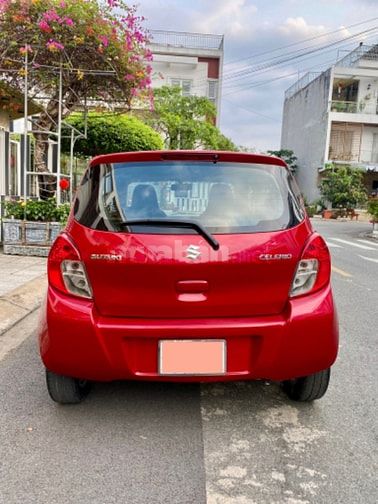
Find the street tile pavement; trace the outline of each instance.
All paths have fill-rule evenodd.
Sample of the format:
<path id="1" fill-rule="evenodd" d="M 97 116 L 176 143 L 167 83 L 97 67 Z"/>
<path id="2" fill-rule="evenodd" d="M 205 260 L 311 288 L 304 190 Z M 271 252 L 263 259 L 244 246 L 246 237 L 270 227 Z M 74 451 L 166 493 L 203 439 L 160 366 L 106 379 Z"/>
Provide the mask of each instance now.
<path id="1" fill-rule="evenodd" d="M 4 296 L 15 289 L 22 286 L 28 282 L 45 274 L 46 272 L 46 265 L 47 259 L 42 257 L 23 256 L 19 256 L 3 254 L 2 249 L 0 249 L 0 296 Z"/>

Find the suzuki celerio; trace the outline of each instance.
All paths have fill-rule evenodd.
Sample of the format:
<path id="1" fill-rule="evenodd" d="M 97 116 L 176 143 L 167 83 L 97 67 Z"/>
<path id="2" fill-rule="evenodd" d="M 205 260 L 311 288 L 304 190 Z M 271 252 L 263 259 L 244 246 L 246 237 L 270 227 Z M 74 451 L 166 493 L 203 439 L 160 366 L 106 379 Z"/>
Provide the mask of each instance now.
<path id="1" fill-rule="evenodd" d="M 284 161 L 275 157 L 243 153 L 196 151 L 156 151 L 103 155 L 93 159 L 82 180 L 66 227 L 53 244 L 48 259 L 48 290 L 39 328 L 40 353 L 46 369 L 47 385 L 51 398 L 60 403 L 75 403 L 86 397 L 92 381 L 131 380 L 158 380 L 192 382 L 265 379 L 282 382 L 289 397 L 295 400 L 308 401 L 320 398 L 326 391 L 338 347 L 338 324 L 330 283 L 330 256 L 325 241 L 312 228 L 296 185 Z"/>

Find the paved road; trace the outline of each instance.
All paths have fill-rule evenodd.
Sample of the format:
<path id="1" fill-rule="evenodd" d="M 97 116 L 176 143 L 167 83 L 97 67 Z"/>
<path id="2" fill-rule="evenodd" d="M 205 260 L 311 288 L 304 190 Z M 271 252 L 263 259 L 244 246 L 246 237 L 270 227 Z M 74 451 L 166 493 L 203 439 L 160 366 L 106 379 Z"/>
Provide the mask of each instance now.
<path id="1" fill-rule="evenodd" d="M 0 360 L 0 504 L 34 503 L 71 504 L 310 504 L 375 504 L 377 500 L 377 371 L 376 346 L 378 318 L 378 243 L 370 242 L 361 234 L 370 229 L 368 224 L 315 221 L 314 225 L 327 239 L 333 255 L 333 283 L 339 311 L 341 331 L 340 357 L 334 367 L 330 389 L 323 399 L 311 405 L 290 403 L 276 384 L 248 383 L 189 385 L 129 383 L 98 384 L 86 402 L 75 407 L 60 407 L 49 401 L 33 335 L 37 314 L 31 315 L 6 336 L 22 343 Z"/>

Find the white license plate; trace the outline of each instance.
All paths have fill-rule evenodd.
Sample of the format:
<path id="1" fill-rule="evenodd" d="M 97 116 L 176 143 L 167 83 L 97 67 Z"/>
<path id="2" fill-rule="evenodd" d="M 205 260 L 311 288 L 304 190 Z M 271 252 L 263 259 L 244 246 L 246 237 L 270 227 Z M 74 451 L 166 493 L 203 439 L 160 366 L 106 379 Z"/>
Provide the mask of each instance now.
<path id="1" fill-rule="evenodd" d="M 225 340 L 159 340 L 159 355 L 158 372 L 162 375 L 221 375 L 226 373 L 226 344 Z"/>

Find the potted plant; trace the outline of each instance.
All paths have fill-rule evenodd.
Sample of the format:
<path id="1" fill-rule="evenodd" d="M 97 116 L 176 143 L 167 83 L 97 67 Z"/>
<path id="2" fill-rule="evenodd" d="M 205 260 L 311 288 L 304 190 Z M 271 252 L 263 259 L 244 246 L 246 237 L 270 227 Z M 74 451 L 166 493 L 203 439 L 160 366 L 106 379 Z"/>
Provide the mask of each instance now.
<path id="1" fill-rule="evenodd" d="M 324 218 L 332 218 L 334 214 L 338 216 L 346 215 L 353 210 L 353 214 L 355 214 L 354 210 L 357 205 L 367 202 L 367 193 L 363 181 L 363 174 L 362 170 L 346 165 L 332 165 L 325 170 L 323 178 L 320 184 L 320 191 L 324 199 L 331 203 L 333 209 L 338 210 L 326 210 L 322 213 Z"/>
<path id="2" fill-rule="evenodd" d="M 64 204 L 57 207 L 54 197 L 47 200 L 12 200 L 5 202 L 5 217 L 3 220 L 3 237 L 4 253 L 9 254 L 32 255 L 47 256 L 51 244 L 60 232 L 67 219 L 70 208 L 70 204 Z"/>

